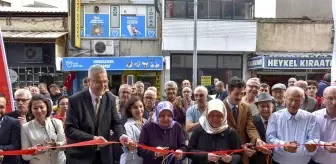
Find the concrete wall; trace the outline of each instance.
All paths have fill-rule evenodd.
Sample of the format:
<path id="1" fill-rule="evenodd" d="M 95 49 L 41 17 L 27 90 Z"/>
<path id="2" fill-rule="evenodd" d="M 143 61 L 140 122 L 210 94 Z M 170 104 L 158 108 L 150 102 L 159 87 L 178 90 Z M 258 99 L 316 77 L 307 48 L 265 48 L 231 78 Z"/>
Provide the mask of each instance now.
<path id="1" fill-rule="evenodd" d="M 160 41 L 152 40 L 145 40 L 147 41 L 142 40 L 136 41 L 138 40 L 120 40 L 120 56 L 154 56 L 161 55 L 160 50 L 161 52 L 161 46 L 159 42 Z"/>
<path id="2" fill-rule="evenodd" d="M 67 18 L 47 18 L 39 17 L 41 18 L 31 17 L 13 17 L 9 19 L 4 18 L 6 17 L 1 17 L 0 20 L 0 24 L 1 30 L 6 31 L 67 31 L 67 27 L 66 22 Z"/>
<path id="3" fill-rule="evenodd" d="M 276 18 L 300 18 L 304 16 L 311 17 L 309 18 L 316 19 L 332 19 L 332 0 L 276 0 Z"/>
<path id="4" fill-rule="evenodd" d="M 256 51 L 263 51 L 302 52 L 332 52 L 333 45 L 331 42 L 333 36 L 332 27 L 332 22 L 314 21 L 304 21 L 300 20 L 296 21 L 279 21 L 274 20 L 268 21 L 263 20 L 258 22 L 257 27 L 257 46 Z"/>

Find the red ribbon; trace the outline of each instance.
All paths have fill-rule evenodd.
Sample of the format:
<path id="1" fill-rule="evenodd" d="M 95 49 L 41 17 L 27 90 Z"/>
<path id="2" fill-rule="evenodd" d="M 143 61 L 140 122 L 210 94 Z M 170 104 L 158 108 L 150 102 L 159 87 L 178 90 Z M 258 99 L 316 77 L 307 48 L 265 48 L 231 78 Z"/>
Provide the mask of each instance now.
<path id="1" fill-rule="evenodd" d="M 38 149 L 62 149 L 76 147 L 92 146 L 105 145 L 116 144 L 120 144 L 120 142 L 116 142 L 110 141 L 111 142 L 106 142 L 99 140 L 89 140 L 91 141 L 86 141 L 77 143 L 60 146 L 50 147 L 52 146 L 43 146 L 34 148 L 19 150 L 14 150 L 4 151 L 0 152 L 0 155 L 8 156 L 25 155 L 31 155 L 35 153 Z M 212 153 L 217 155 L 230 154 L 242 152 L 245 150 L 243 149 L 237 149 L 235 150 L 227 150 L 219 151 L 207 152 L 203 151 L 193 152 L 181 152 L 184 154 L 205 154 Z M 143 149 L 154 152 L 164 154 L 175 153 L 175 151 L 173 150 L 166 150 L 139 144 L 137 144 L 137 146 Z M 267 144 L 262 146 L 263 148 L 267 148 L 268 149 L 286 146 L 289 146 L 289 144 Z M 305 145 L 324 146 L 335 146 L 333 145 L 313 144 L 299 144 L 301 145 Z M 260 147 L 255 147 L 258 148 L 262 148 Z"/>

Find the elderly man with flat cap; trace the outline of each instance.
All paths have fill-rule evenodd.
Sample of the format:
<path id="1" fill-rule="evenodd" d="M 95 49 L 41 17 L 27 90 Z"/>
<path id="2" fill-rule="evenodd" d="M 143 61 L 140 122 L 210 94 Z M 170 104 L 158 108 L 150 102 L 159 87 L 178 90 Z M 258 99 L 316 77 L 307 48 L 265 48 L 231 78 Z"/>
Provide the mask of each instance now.
<path id="1" fill-rule="evenodd" d="M 275 107 L 275 101 L 273 97 L 268 93 L 262 93 L 257 96 L 257 100 L 255 103 L 258 108 L 259 113 L 257 115 L 253 116 L 253 121 L 256 128 L 262 141 L 266 142 L 266 138 L 265 136 L 269 118 L 273 112 Z M 266 164 L 267 162 L 267 158 L 268 156 L 260 152 L 255 153 L 250 159 L 250 164 Z"/>
<path id="2" fill-rule="evenodd" d="M 285 95 L 286 87 L 285 85 L 281 83 L 276 83 L 278 84 L 273 85 L 271 89 L 273 91 L 271 92 L 273 97 L 274 97 L 275 103 L 275 111 L 278 111 L 282 109 L 286 108 L 285 101 Z"/>

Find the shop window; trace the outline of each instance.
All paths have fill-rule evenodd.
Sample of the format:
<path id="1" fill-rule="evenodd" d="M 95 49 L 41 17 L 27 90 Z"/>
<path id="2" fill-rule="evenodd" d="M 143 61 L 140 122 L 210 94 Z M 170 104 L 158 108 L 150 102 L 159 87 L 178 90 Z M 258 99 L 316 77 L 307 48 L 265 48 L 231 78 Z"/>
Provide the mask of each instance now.
<path id="1" fill-rule="evenodd" d="M 235 56 L 231 55 L 233 56 L 218 56 L 218 61 L 217 59 L 218 64 L 218 68 L 224 68 L 237 69 L 241 69 L 242 67 L 242 56 L 240 55 L 233 55 Z"/>
<path id="2" fill-rule="evenodd" d="M 171 67 L 179 68 L 183 68 L 185 64 L 184 65 L 185 56 L 183 55 L 172 55 L 171 58 Z"/>
<path id="3" fill-rule="evenodd" d="M 211 55 L 198 55 L 197 64 L 198 62 L 198 68 L 217 68 L 217 56 Z"/>

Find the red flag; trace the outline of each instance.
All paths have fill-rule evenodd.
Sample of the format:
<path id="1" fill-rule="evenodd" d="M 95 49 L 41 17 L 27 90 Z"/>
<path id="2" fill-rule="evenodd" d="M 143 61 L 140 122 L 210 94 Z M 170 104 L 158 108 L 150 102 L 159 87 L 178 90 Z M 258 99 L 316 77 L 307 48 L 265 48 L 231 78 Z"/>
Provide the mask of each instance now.
<path id="1" fill-rule="evenodd" d="M 11 84 L 8 67 L 7 62 L 6 55 L 5 51 L 3 38 L 1 30 L 0 31 L 0 70 L 0 92 L 4 94 L 5 95 L 7 100 L 8 100 L 6 113 L 14 111 L 14 105 L 12 89 Z"/>

